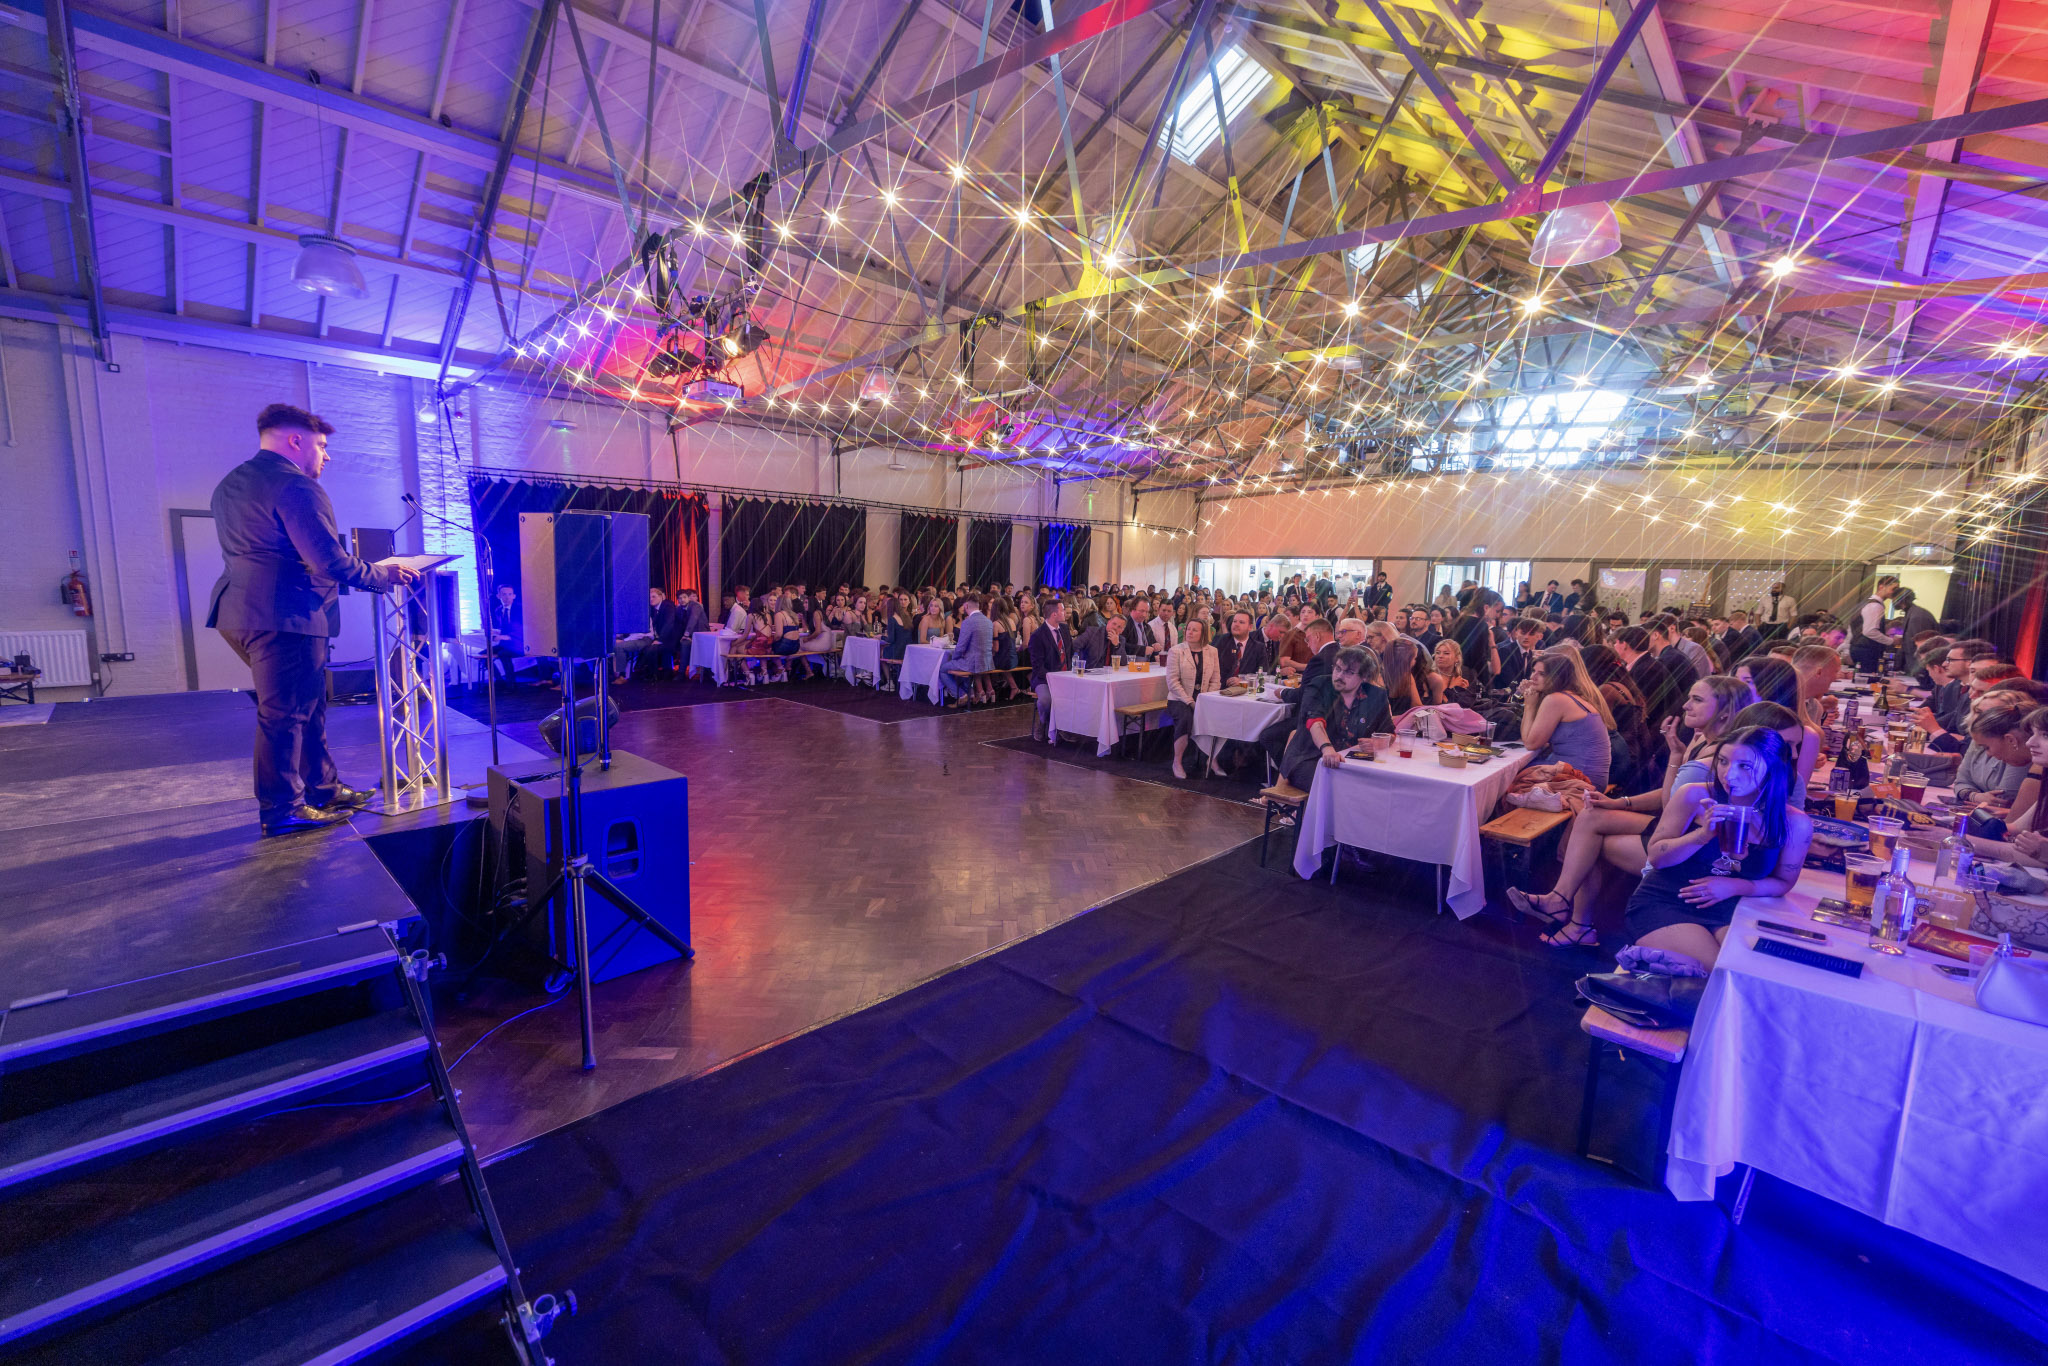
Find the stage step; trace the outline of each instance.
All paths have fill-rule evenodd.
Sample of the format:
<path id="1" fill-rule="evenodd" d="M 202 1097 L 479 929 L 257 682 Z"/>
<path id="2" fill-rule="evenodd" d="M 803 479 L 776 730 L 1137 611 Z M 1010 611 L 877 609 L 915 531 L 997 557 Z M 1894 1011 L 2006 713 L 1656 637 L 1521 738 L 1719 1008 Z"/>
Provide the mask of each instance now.
<path id="1" fill-rule="evenodd" d="M 329 1279 L 296 1296 L 260 1310 L 157 1359 L 155 1366 L 305 1366 L 351 1362 L 399 1341 L 505 1287 L 509 1277 L 488 1240 L 464 1229 L 444 1229 Z"/>
<path id="2" fill-rule="evenodd" d="M 293 1099 L 309 1096 L 410 1060 L 423 1061 L 429 1044 L 411 1013 L 402 1007 L 15 1119 L 0 1125 L 0 1190 L 62 1174 L 66 1169 L 119 1156 L 209 1126 L 249 1117 Z"/>
<path id="3" fill-rule="evenodd" d="M 15 1070 L 278 1001 L 388 974 L 399 958 L 395 945 L 381 928 L 373 924 L 307 942 L 71 996 L 9 1006 L 0 1016 L 0 1071 Z"/>
<path id="4" fill-rule="evenodd" d="M 46 1242 L 0 1263 L 0 1344 L 17 1341 L 89 1313 L 105 1311 L 301 1233 L 457 1168 L 464 1148 L 438 1105 L 403 1110 L 366 1131 L 350 1134 L 183 1193 L 102 1227 Z"/>

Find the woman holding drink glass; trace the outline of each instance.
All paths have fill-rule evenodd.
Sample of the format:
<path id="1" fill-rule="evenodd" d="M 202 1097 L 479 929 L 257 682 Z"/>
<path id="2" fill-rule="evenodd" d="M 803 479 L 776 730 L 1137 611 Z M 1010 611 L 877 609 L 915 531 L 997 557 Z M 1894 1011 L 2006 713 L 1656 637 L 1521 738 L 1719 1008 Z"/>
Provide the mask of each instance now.
<path id="1" fill-rule="evenodd" d="M 1775 729 L 1747 727 L 1731 732 L 1717 749 L 1710 781 L 1674 788 L 1650 840 L 1643 879 L 1627 905 L 1627 930 L 1633 943 L 1686 955 L 1711 970 L 1741 897 L 1782 895 L 1793 888 L 1808 851 L 1813 827 L 1804 812 L 1791 804 L 1793 754 Z"/>

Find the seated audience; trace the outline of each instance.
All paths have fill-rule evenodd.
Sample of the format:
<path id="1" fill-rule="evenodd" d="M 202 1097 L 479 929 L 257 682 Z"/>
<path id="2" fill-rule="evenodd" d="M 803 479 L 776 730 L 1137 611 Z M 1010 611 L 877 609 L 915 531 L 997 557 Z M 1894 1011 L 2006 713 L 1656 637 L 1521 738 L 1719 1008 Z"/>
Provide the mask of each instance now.
<path id="1" fill-rule="evenodd" d="M 1220 667 L 1227 681 L 1235 681 L 1268 670 L 1270 666 L 1269 647 L 1264 638 L 1253 631 L 1253 616 L 1249 611 L 1238 610 L 1230 613 L 1228 634 L 1217 644 Z"/>
<path id="2" fill-rule="evenodd" d="M 1535 753 L 1538 763 L 1567 762 L 1586 776 L 1595 788 L 1605 788 L 1609 779 L 1612 752 L 1609 733 L 1614 723 L 1605 701 L 1587 676 L 1579 650 L 1559 645 L 1542 651 L 1529 678 L 1521 687 L 1524 705 L 1521 733 L 1522 742 Z"/>
<path id="3" fill-rule="evenodd" d="M 1031 668 L 1031 686 L 1036 700 L 1033 739 L 1044 742 L 1055 742 L 1058 736 L 1051 723 L 1051 695 L 1047 675 L 1068 670 L 1074 656 L 1074 643 L 1067 629 L 1065 605 L 1055 598 L 1046 606 L 1044 619 L 1031 636 L 1028 649 Z"/>
<path id="4" fill-rule="evenodd" d="M 1201 620 L 1188 622 L 1183 638 L 1172 647 L 1167 656 L 1168 708 L 1174 731 L 1172 771 L 1175 777 L 1185 780 L 1184 754 L 1192 734 L 1196 699 L 1203 693 L 1219 691 L 1223 685 L 1222 669 L 1217 649 L 1209 644 L 1207 627 Z"/>
<path id="5" fill-rule="evenodd" d="M 1326 675 L 1319 674 L 1303 690 L 1300 711 L 1280 765 L 1285 780 L 1306 792 L 1312 785 L 1317 764 L 1341 765 L 1344 753 L 1361 740 L 1392 728 L 1385 690 L 1375 682 L 1379 675 L 1378 659 L 1369 649 L 1338 650 Z"/>
<path id="6" fill-rule="evenodd" d="M 1737 662 L 1734 674 L 1751 688 L 1760 704 L 1776 704 L 1802 717 L 1802 683 L 1796 668 L 1784 658 L 1766 654 L 1751 656 Z M 1796 738 L 1795 792 L 1803 794 L 1818 764 L 1822 734 L 1821 727 L 1802 721 L 1803 735 Z M 1788 737 L 1788 744 L 1795 743 L 1795 737 Z"/>
<path id="7" fill-rule="evenodd" d="M 2013 809 L 2006 819 L 2006 836 L 2002 841 L 1970 836 L 1973 849 L 1982 857 L 2037 867 L 2048 867 L 2048 802 L 2042 799 L 2044 776 L 2048 776 L 2048 707 L 2035 707 L 2024 717 L 2024 741 L 2030 764 L 2026 791 L 2013 804 Z"/>
<path id="8" fill-rule="evenodd" d="M 1957 798 L 1978 798 L 1985 809 L 2001 815 L 2009 808 L 2027 774 L 2031 758 L 2028 746 L 2029 731 L 2025 718 L 2034 708 L 2028 703 L 1993 692 L 1978 701 L 1967 722 L 1970 741 L 1951 785 Z"/>
<path id="9" fill-rule="evenodd" d="M 1710 781 L 1673 788 L 1649 842 L 1645 872 L 1626 910 L 1627 936 L 1633 943 L 1689 957 L 1711 971 L 1741 897 L 1781 896 L 1795 884 L 1809 848 L 1812 826 L 1792 789 L 1793 771 L 1785 740 L 1776 731 L 1751 726 L 1731 732 L 1715 747 Z"/>
<path id="10" fill-rule="evenodd" d="M 1464 674 L 1464 659 L 1456 640 L 1446 638 L 1438 642 L 1431 655 L 1436 678 L 1431 688 L 1439 701 L 1463 707 L 1471 707 L 1477 699 L 1475 690 Z"/>
<path id="11" fill-rule="evenodd" d="M 1563 843 L 1560 874 L 1551 892 L 1533 895 L 1511 888 L 1507 897 L 1516 910 L 1551 924 L 1543 941 L 1559 948 L 1591 943 L 1591 907 L 1578 899 L 1585 882 L 1604 862 L 1628 878 L 1642 875 L 1648 837 L 1674 789 L 1709 781 L 1712 756 L 1721 739 L 1735 728 L 1736 717 L 1755 701 L 1751 688 L 1732 677 L 1718 674 L 1693 684 L 1680 717 L 1668 721 L 1665 736 L 1670 759 L 1656 787 L 1625 797 L 1592 796 L 1574 816 Z M 1695 734 L 1691 745 L 1679 746 L 1676 734 L 1681 723 Z"/>
<path id="12" fill-rule="evenodd" d="M 993 668 L 993 628 L 989 618 L 980 610 L 979 600 L 970 593 L 959 599 L 957 605 L 959 616 L 957 637 L 941 661 L 938 677 L 948 708 L 963 706 L 979 699 L 980 683 L 976 676 Z"/>

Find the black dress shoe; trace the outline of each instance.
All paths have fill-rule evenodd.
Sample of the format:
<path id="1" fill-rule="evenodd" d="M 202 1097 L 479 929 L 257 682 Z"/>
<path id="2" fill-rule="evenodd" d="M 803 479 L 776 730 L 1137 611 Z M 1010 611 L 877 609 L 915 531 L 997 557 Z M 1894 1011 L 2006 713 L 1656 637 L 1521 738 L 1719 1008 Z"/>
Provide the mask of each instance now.
<path id="1" fill-rule="evenodd" d="M 307 830 L 327 828 L 345 822 L 351 813 L 347 810 L 312 806 L 303 804 L 293 808 L 283 817 L 263 823 L 262 830 L 265 837 L 281 836 Z"/>
<path id="2" fill-rule="evenodd" d="M 351 811 L 360 809 L 368 805 L 377 795 L 376 791 L 356 789 L 343 785 L 337 785 L 331 798 L 322 804 L 326 809 Z"/>

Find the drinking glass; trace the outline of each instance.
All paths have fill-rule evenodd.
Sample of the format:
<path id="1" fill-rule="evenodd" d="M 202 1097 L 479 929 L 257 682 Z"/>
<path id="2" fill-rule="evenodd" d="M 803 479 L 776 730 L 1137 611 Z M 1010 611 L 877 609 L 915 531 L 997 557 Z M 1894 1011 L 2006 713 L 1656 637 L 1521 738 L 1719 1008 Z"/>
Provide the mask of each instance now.
<path id="1" fill-rule="evenodd" d="M 1725 804 L 1717 808 L 1714 816 L 1720 849 L 1724 856 L 1738 864 L 1748 853 L 1751 820 L 1754 813 L 1753 808 Z"/>
<path id="2" fill-rule="evenodd" d="M 1863 855 L 1851 854 L 1845 857 L 1845 899 L 1852 912 L 1866 919 L 1870 914 L 1877 882 L 1889 870 L 1887 861 Z"/>
<path id="3" fill-rule="evenodd" d="M 1967 930 L 1974 916 L 1976 906 L 1974 894 L 1962 888 L 1945 884 L 1935 884 L 1925 889 L 1923 916 L 1928 922 L 1956 930 Z"/>
<path id="4" fill-rule="evenodd" d="M 1924 773 L 1901 777 L 1900 783 L 1900 795 L 1903 799 L 1917 804 L 1923 803 L 1927 792 L 1928 783 Z"/>
<path id="5" fill-rule="evenodd" d="M 1878 816 L 1870 818 L 1866 823 L 1870 832 L 1870 856 L 1890 862 L 1895 842 L 1904 831 L 1904 822 L 1895 818 Z"/>

